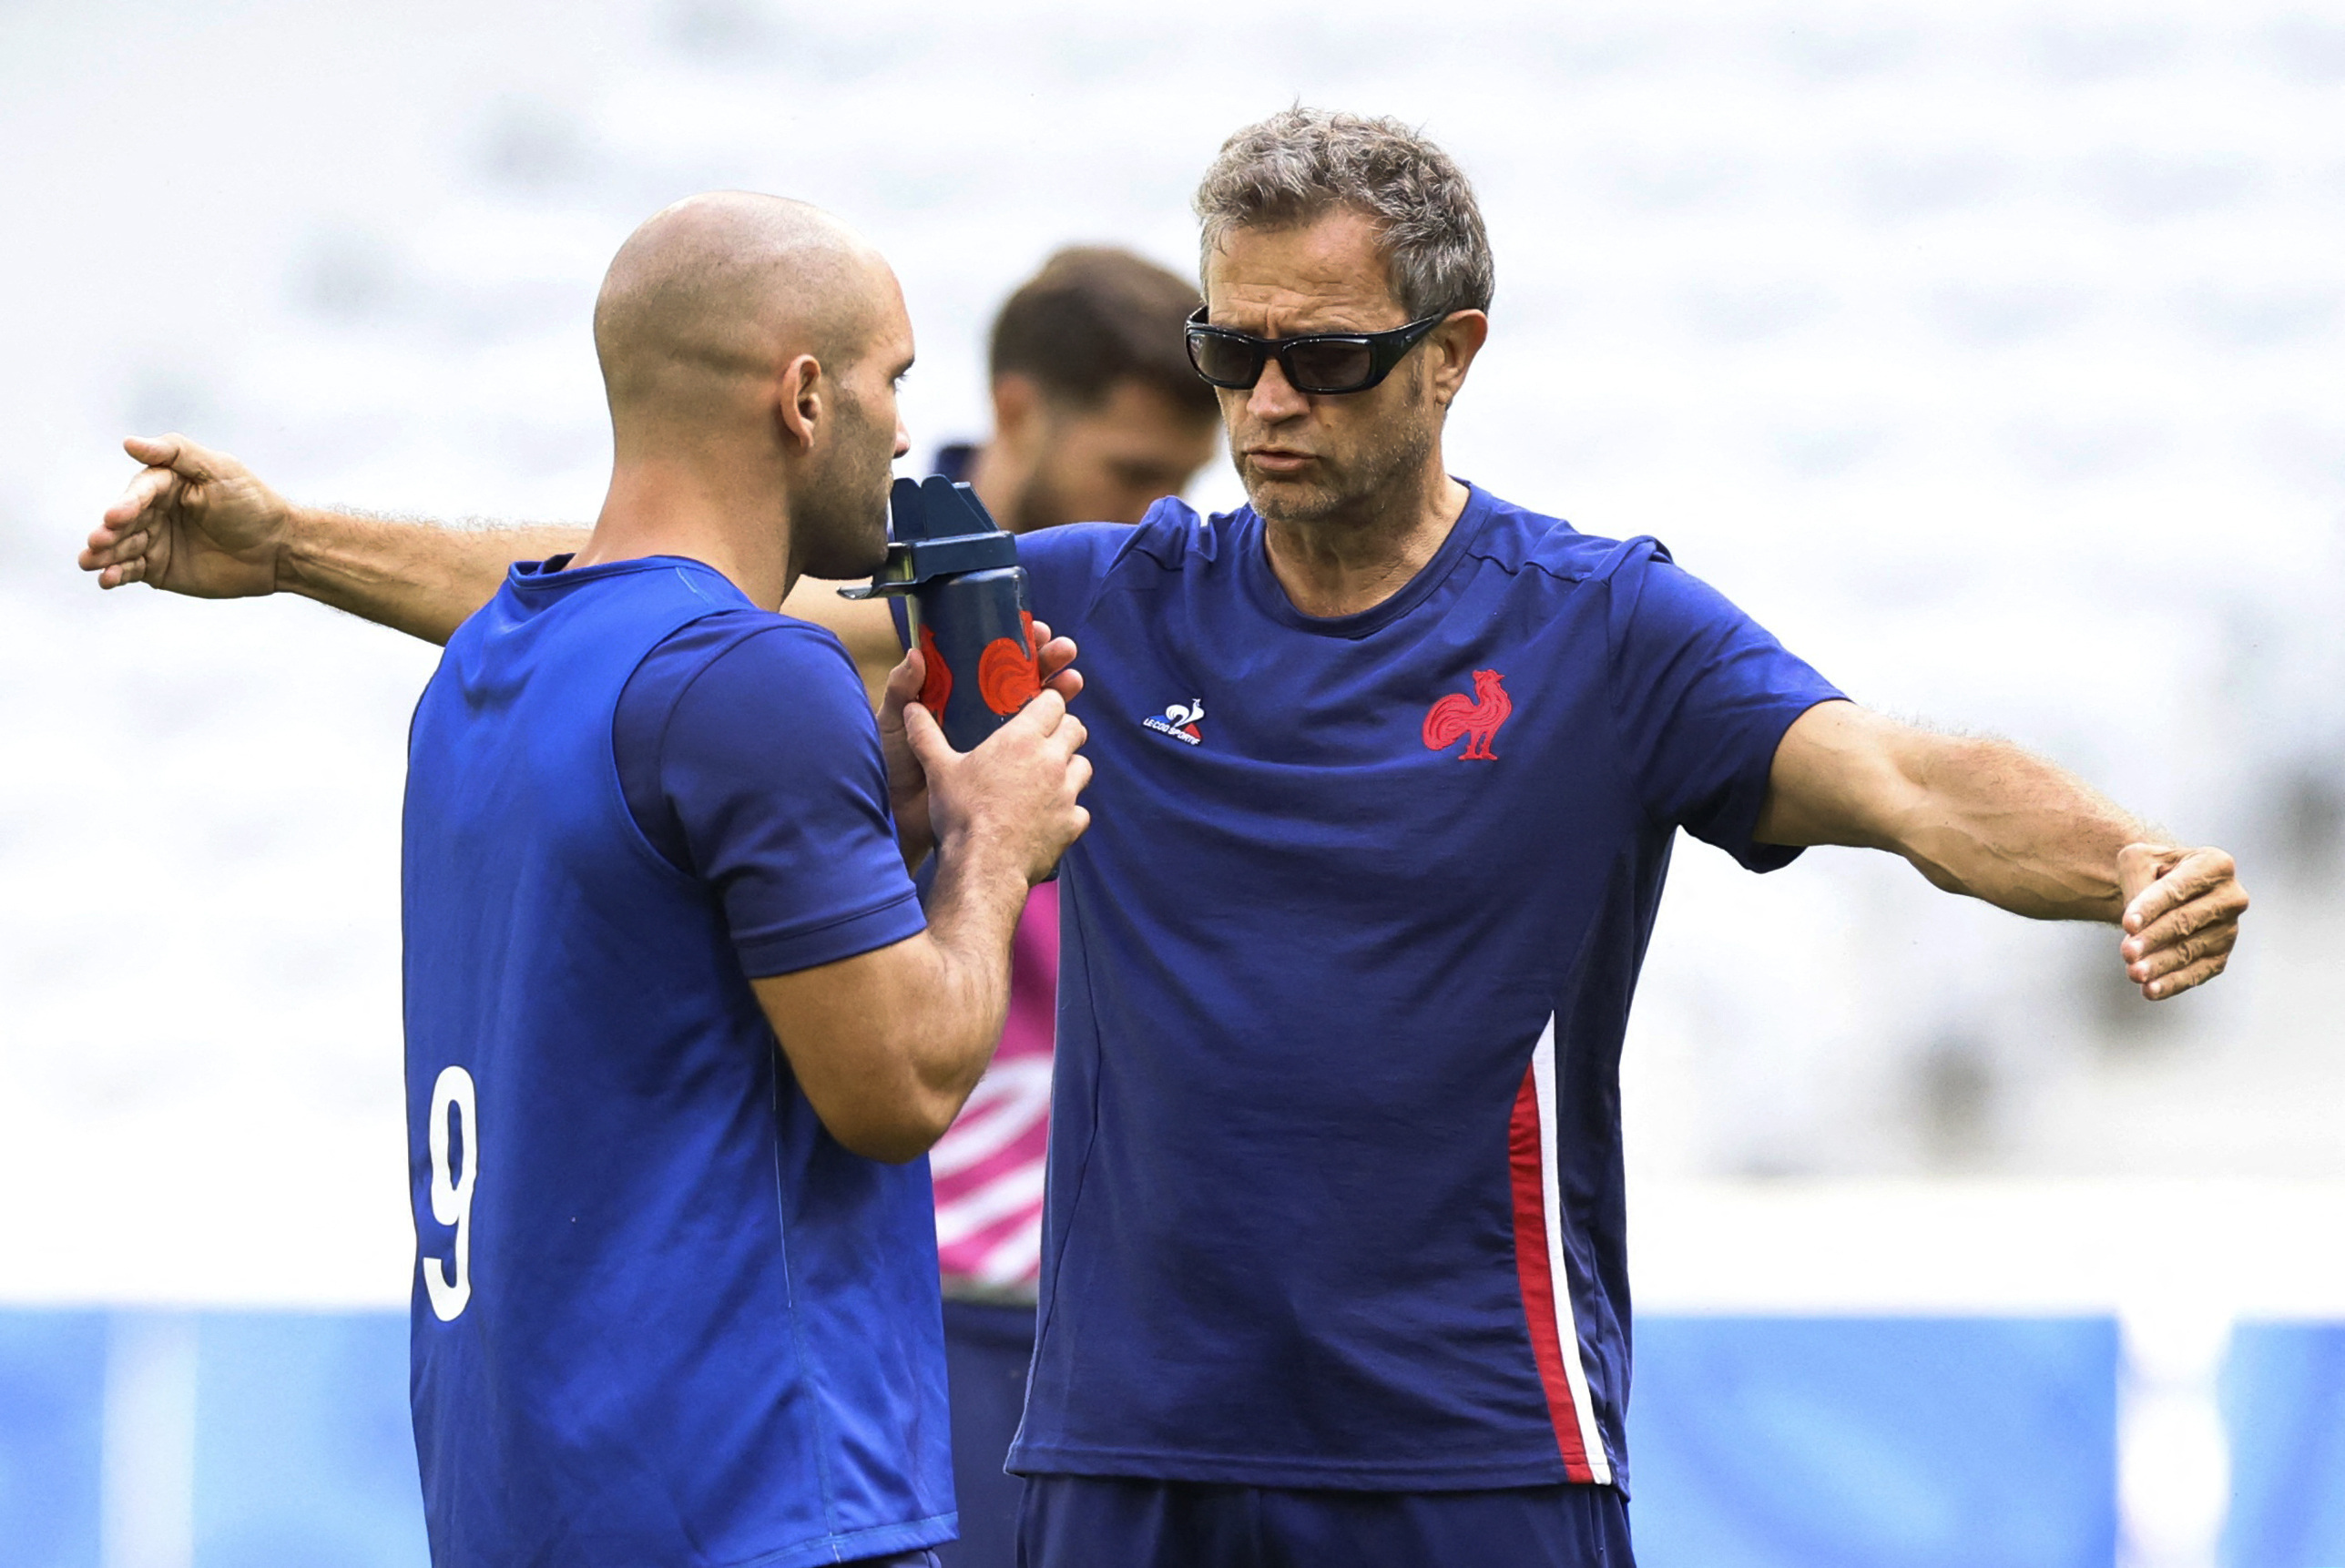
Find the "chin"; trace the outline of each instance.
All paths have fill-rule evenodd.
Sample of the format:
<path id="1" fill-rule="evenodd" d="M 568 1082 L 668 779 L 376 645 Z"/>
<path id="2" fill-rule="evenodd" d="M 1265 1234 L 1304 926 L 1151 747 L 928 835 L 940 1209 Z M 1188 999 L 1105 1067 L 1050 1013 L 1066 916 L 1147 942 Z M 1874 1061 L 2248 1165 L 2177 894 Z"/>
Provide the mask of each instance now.
<path id="1" fill-rule="evenodd" d="M 1286 477 L 1267 477 L 1249 473 L 1246 486 L 1249 500 L 1259 515 L 1283 522 L 1313 522 L 1339 508 L 1341 502 L 1321 485 Z"/>

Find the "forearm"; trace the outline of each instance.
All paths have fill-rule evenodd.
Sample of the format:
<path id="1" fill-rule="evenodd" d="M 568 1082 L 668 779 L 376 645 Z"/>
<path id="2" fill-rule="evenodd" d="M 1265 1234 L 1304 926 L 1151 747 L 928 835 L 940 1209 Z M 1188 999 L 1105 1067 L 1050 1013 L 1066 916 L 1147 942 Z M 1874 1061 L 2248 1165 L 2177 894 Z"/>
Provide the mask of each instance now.
<path id="1" fill-rule="evenodd" d="M 2116 921 L 2122 911 L 2119 851 L 2153 836 L 2149 829 L 2069 773 L 2009 743 L 1936 735 L 1840 701 L 1813 707 L 1792 725 L 1777 748 L 1769 794 L 1754 835 L 1762 842 L 1792 845 L 1837 844 L 1883 850 L 1903 856 L 1937 887 L 1978 898 L 2031 918 Z"/>
<path id="2" fill-rule="evenodd" d="M 580 547 L 587 537 L 586 529 L 557 524 L 459 528 L 424 521 L 313 508 L 294 508 L 277 566 L 277 586 L 436 644 L 444 644 L 460 624 L 495 594 L 513 561 L 541 558 Z"/>
<path id="3" fill-rule="evenodd" d="M 937 955 L 937 983 L 925 1008 L 929 1015 L 906 1041 L 906 1055 L 918 1092 L 944 1112 L 939 1129 L 949 1123 L 990 1062 L 1004 1026 L 1008 1003 L 1011 942 L 1030 890 L 1022 874 L 1006 859 L 978 847 L 951 844 L 939 848 L 937 868 L 928 898 L 929 933 Z"/>
<path id="4" fill-rule="evenodd" d="M 2116 921 L 2126 903 L 2119 876 L 2119 851 L 2155 836 L 2146 825 L 2065 770 L 2005 742 L 1931 737 L 1899 759 L 1908 786 L 1902 808 L 1890 818 L 1887 847 L 1901 854 L 1934 884 L 2034 919 Z"/>

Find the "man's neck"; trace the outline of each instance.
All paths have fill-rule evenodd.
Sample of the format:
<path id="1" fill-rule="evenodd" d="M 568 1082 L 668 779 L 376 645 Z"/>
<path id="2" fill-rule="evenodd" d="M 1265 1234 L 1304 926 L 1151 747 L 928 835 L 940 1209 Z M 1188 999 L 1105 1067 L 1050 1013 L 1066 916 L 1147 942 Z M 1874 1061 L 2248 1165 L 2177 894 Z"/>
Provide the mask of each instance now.
<path id="1" fill-rule="evenodd" d="M 1341 514 L 1309 521 L 1265 519 L 1265 547 L 1271 570 L 1290 601 L 1305 615 L 1326 619 L 1360 614 L 1383 602 L 1411 581 L 1436 555 L 1464 511 L 1471 492 L 1443 471 L 1437 461 L 1408 485 Z"/>
<path id="2" fill-rule="evenodd" d="M 789 525 L 775 527 L 770 520 L 780 503 L 769 490 L 753 500 L 730 494 L 737 487 L 690 464 L 668 462 L 623 462 L 615 468 L 610 488 L 589 542 L 571 561 L 574 567 L 668 554 L 698 561 L 721 573 L 760 607 L 778 609 L 796 575 L 790 565 Z M 744 527 L 753 518 L 762 525 Z"/>

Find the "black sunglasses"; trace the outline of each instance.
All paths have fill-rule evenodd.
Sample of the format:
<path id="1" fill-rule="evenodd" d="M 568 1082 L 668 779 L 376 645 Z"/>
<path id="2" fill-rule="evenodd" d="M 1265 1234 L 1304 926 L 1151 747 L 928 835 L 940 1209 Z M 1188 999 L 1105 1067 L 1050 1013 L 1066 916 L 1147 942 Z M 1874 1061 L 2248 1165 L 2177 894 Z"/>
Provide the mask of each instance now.
<path id="1" fill-rule="evenodd" d="M 1191 364 L 1202 379 L 1219 389 L 1246 390 L 1256 386 L 1269 359 L 1276 357 L 1289 383 L 1298 392 L 1312 394 L 1338 394 L 1366 391 L 1382 382 L 1407 353 L 1447 317 L 1447 312 L 1432 314 L 1386 331 L 1364 333 L 1320 333 L 1269 339 L 1205 323 L 1206 308 L 1201 306 L 1188 319 L 1186 347 Z"/>

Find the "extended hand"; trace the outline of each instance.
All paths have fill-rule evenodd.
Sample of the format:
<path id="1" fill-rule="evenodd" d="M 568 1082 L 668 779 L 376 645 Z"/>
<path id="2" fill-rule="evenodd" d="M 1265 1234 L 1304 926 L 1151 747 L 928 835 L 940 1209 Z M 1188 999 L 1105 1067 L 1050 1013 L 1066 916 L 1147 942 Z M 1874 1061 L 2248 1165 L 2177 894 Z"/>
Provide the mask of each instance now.
<path id="1" fill-rule="evenodd" d="M 908 865 L 917 866 L 934 844 L 926 779 L 921 762 L 907 737 L 904 714 L 908 706 L 914 706 L 925 678 L 924 657 L 916 647 L 890 673 L 877 718 L 890 782 L 891 804 Z M 1083 688 L 1083 676 L 1072 667 L 1077 647 L 1068 638 L 1054 637 L 1047 623 L 1034 620 L 1032 633 L 1044 689 L 1055 691 L 1069 703 Z"/>
<path id="2" fill-rule="evenodd" d="M 98 572 L 102 589 L 143 581 L 152 586 L 199 597 L 264 596 L 276 590 L 279 557 L 291 523 L 291 508 L 236 460 L 173 434 L 158 439 L 133 437 L 124 443 L 126 452 L 147 465 L 108 510 L 78 558 L 82 570 Z"/>
<path id="3" fill-rule="evenodd" d="M 2218 849 L 2134 844 L 2119 851 L 2119 879 L 2126 907 L 2120 921 L 2126 934 L 2119 948 L 2129 979 L 2139 984 L 2146 1000 L 2164 1000 L 2201 984 L 2223 972 L 2238 939 L 2239 920 L 2248 907 L 2249 898 L 2238 881 L 2233 857 Z"/>

